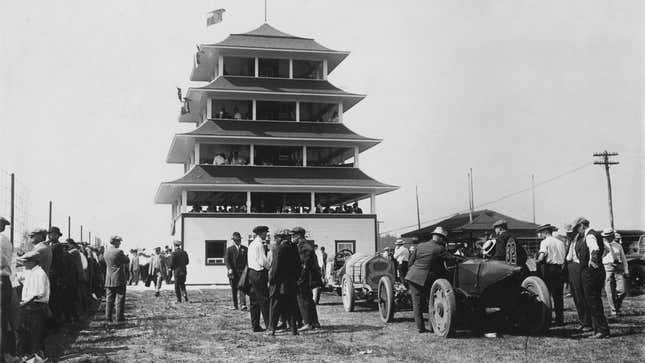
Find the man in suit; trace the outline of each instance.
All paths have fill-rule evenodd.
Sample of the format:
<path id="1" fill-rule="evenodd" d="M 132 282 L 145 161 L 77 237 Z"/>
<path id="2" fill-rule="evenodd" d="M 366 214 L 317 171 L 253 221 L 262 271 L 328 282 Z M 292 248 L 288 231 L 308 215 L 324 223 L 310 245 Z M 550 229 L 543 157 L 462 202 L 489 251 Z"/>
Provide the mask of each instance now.
<path id="1" fill-rule="evenodd" d="M 301 272 L 298 281 L 298 304 L 304 323 L 304 324 L 298 331 L 305 331 L 320 328 L 317 312 L 316 305 L 313 299 L 312 288 L 320 286 L 321 276 L 320 270 L 315 252 L 312 244 L 305 239 L 305 230 L 301 227 L 294 227 L 291 232 L 293 241 L 297 244 L 301 262 Z"/>
<path id="2" fill-rule="evenodd" d="M 138 285 L 139 280 L 140 268 L 139 263 L 138 254 L 136 249 L 131 249 L 133 250 L 130 250 L 129 279 L 128 285 Z"/>
<path id="3" fill-rule="evenodd" d="M 420 243 L 410 250 L 409 267 L 408 272 L 405 278 L 409 284 L 409 288 L 412 299 L 415 323 L 419 333 L 423 333 L 427 331 L 423 319 L 423 309 L 422 302 L 424 298 L 428 296 L 429 290 L 434 281 L 447 275 L 447 271 L 445 270 L 444 261 L 455 259 L 445 248 L 447 233 L 443 228 L 439 226 L 432 232 L 430 241 Z"/>
<path id="4" fill-rule="evenodd" d="M 293 335 L 297 335 L 296 316 L 298 312 L 297 295 L 297 283 L 301 270 L 301 263 L 297 245 L 291 241 L 289 230 L 282 230 L 275 234 L 276 247 L 274 254 L 269 274 L 270 318 L 269 332 L 274 336 L 279 317 L 289 321 L 289 326 Z"/>
<path id="5" fill-rule="evenodd" d="M 240 277 L 244 269 L 247 265 L 247 259 L 248 247 L 241 245 L 241 236 L 239 232 L 234 232 L 232 236 L 233 245 L 227 248 L 225 255 L 225 263 L 227 267 L 229 281 L 231 286 L 233 303 L 232 309 L 238 310 L 238 301 L 241 308 L 240 310 L 245 311 L 247 310 L 246 301 L 246 297 L 243 292 L 238 290 L 238 285 Z"/>
<path id="6" fill-rule="evenodd" d="M 187 265 L 189 264 L 189 259 L 187 253 L 182 248 L 182 242 L 177 240 L 178 241 L 174 241 L 175 249 L 170 258 L 169 269 L 173 272 L 175 281 L 175 293 L 177 298 L 177 302 L 181 302 L 182 295 L 187 303 L 188 299 L 186 289 Z"/>
<path id="7" fill-rule="evenodd" d="M 164 280 L 166 272 L 166 268 L 165 257 L 161 253 L 161 248 L 156 246 L 154 255 L 150 259 L 149 271 L 149 275 L 155 285 L 155 295 L 156 297 L 160 296 L 160 292 L 163 280 Z"/>
<path id="8" fill-rule="evenodd" d="M 106 265 L 106 275 L 105 279 L 106 295 L 106 321 L 112 322 L 112 314 L 115 307 L 115 299 L 116 301 L 116 308 L 117 322 L 125 321 L 124 310 L 126 286 L 128 278 L 128 273 L 129 259 L 119 247 L 122 240 L 120 236 L 113 236 L 110 241 L 111 246 L 105 251 L 104 258 Z"/>

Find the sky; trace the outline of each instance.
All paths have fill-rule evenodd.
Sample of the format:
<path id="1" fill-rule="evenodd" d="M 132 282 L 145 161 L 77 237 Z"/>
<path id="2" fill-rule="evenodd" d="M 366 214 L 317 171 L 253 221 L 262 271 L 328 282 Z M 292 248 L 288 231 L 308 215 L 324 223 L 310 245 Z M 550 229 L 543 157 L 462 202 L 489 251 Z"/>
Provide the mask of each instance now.
<path id="1" fill-rule="evenodd" d="M 467 171 L 472 167 L 476 207 L 529 187 L 532 173 L 537 183 L 567 174 L 535 188 L 536 222 L 560 225 L 584 215 L 599 229 L 609 224 L 605 169 L 593 164 L 593 153 L 605 150 L 618 152 L 619 165 L 611 168 L 616 228 L 645 228 L 643 181 L 645 163 L 643 111 L 645 83 L 643 29 L 645 10 L 641 1 L 475 0 L 412 1 L 268 0 L 268 22 L 278 29 L 297 36 L 311 37 L 329 48 L 352 52 L 329 77 L 332 83 L 348 91 L 367 94 L 367 98 L 346 113 L 343 120 L 351 129 L 365 136 L 384 139 L 383 143 L 361 155 L 361 169 L 379 181 L 400 186 L 399 190 L 376 198 L 381 231 L 407 232 L 416 224 L 415 187 L 419 188 L 421 219 L 425 223 L 467 208 Z M 153 198 L 160 182 L 180 178 L 183 166 L 164 163 L 174 133 L 189 131 L 193 126 L 176 122 L 179 110 L 175 87 L 187 87 L 196 43 L 214 43 L 233 33 L 250 31 L 265 22 L 263 0 L 207 1 L 0 1 L 0 171 L 16 173 L 16 179 L 30 193 L 26 204 L 33 226 L 47 224 L 47 201 L 53 200 L 53 223 L 65 229 L 67 216 L 72 216 L 72 237 L 77 238 L 79 225 L 105 239 L 114 234 L 122 235 L 127 248 L 156 246 L 170 242 L 170 205 L 154 205 Z M 524 220 L 532 220 L 531 192 L 524 192 L 484 207 Z M 223 23 L 205 28 L 206 11 L 225 8 Z M 0 211 L 6 211 L 6 197 Z"/>

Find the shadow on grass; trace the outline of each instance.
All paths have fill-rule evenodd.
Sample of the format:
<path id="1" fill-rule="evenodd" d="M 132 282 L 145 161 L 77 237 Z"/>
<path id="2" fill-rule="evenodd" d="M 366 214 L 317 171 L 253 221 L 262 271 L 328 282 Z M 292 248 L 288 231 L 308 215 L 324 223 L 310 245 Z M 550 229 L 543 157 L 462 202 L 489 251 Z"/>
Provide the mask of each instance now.
<path id="1" fill-rule="evenodd" d="M 381 330 L 383 328 L 378 326 L 358 324 L 354 325 L 346 324 L 341 324 L 339 325 L 334 325 L 324 326 L 321 332 L 330 333 L 347 333 L 360 332 Z"/>

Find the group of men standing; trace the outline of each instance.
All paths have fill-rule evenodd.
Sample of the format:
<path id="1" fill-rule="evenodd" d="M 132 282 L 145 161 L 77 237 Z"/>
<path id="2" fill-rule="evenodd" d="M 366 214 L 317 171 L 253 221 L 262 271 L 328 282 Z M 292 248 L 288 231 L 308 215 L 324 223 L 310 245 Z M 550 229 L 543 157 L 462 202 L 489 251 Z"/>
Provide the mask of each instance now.
<path id="1" fill-rule="evenodd" d="M 102 293 L 105 268 L 102 249 L 93 248 L 86 243 L 76 243 L 71 237 L 64 242 L 59 241 L 62 236 L 59 227 L 52 227 L 48 230 L 38 229 L 29 234 L 31 249 L 26 251 L 21 248 L 15 249 L 7 237 L 1 234 L 10 223 L 4 218 L 0 217 L 0 274 L 2 278 L 0 299 L 2 315 L 0 319 L 2 323 L 0 338 L 0 361 L 4 360 L 4 354 L 16 355 L 29 360 L 37 355 L 41 359 L 45 358 L 44 341 L 49 332 L 59 330 L 65 322 L 74 322 L 89 312 L 90 308 Z"/>
<path id="2" fill-rule="evenodd" d="M 258 226 L 253 229 L 255 236 L 248 248 L 241 244 L 241 236 L 237 231 L 232 235 L 233 245 L 226 250 L 225 260 L 232 292 L 233 309 L 246 310 L 244 290 L 249 293 L 251 322 L 253 332 L 262 332 L 266 330 L 267 334 L 274 335 L 277 330 L 290 330 L 295 336 L 300 332 L 320 328 L 316 306 L 311 289 L 322 287 L 322 272 L 312 243 L 305 238 L 306 231 L 301 227 L 296 227 L 291 230 L 280 230 L 274 234 L 273 244 L 268 243 L 269 228 L 265 226 Z M 266 328 L 262 328 L 260 324 L 261 315 Z"/>

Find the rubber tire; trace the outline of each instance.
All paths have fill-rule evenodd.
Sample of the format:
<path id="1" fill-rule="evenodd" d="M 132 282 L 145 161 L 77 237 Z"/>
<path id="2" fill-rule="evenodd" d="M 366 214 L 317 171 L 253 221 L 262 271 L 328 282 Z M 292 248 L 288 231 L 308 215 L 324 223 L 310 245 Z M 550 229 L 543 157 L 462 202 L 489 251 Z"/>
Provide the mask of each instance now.
<path id="1" fill-rule="evenodd" d="M 643 294 L 645 290 L 645 266 L 640 264 L 631 264 L 629 267 L 628 289 L 630 296 L 637 296 Z"/>
<path id="2" fill-rule="evenodd" d="M 342 300 L 344 309 L 346 312 L 350 312 L 354 311 L 355 305 L 355 300 L 354 287 L 352 279 L 346 274 L 342 278 L 341 286 L 342 290 Z"/>
<path id="3" fill-rule="evenodd" d="M 320 298 L 321 294 L 321 288 L 315 288 L 313 289 L 312 290 L 313 300 L 316 305 L 320 304 L 319 303 Z"/>
<path id="4" fill-rule="evenodd" d="M 390 323 L 393 319 L 395 310 L 394 291 L 394 286 L 392 281 L 390 277 L 386 276 L 382 276 L 379 281 L 378 285 L 377 296 L 376 300 L 377 300 L 379 311 L 379 316 L 381 320 L 385 323 Z"/>
<path id="5" fill-rule="evenodd" d="M 449 281 L 445 279 L 437 279 L 433 284 L 430 290 L 428 305 L 429 320 L 433 330 L 434 334 L 444 338 L 454 335 L 456 324 L 456 314 L 457 306 L 455 293 Z"/>
<path id="6" fill-rule="evenodd" d="M 533 335 L 543 334 L 547 331 L 550 325 L 552 316 L 552 304 L 551 295 L 544 281 L 540 278 L 536 276 L 528 276 L 522 281 L 521 286 L 536 295 L 538 300 L 542 303 L 542 308 L 539 312 L 542 318 L 538 321 L 527 324 L 521 328 L 526 330 L 528 334 Z"/>

